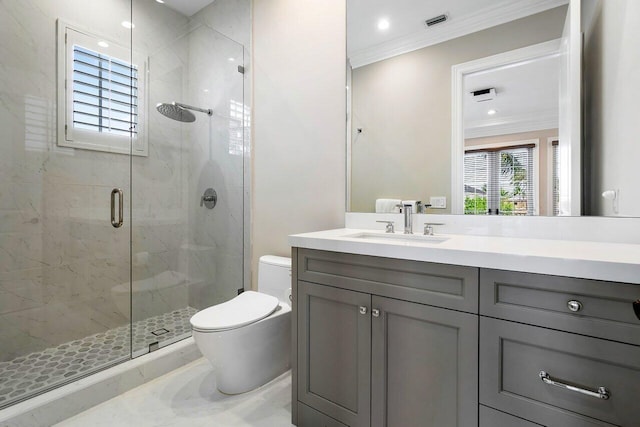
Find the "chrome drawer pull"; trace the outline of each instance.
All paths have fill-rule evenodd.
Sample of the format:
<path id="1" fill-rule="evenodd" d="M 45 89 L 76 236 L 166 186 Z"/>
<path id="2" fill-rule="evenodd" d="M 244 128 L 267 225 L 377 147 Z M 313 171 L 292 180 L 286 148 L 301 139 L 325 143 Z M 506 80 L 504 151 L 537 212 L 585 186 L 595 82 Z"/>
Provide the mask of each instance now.
<path id="1" fill-rule="evenodd" d="M 544 371 L 540 371 L 539 376 L 540 378 L 545 384 L 580 393 L 588 396 L 606 400 L 608 400 L 610 396 L 610 392 L 604 387 L 600 387 L 595 391 L 590 390 L 578 387 L 564 383 L 558 381 L 549 376 L 549 374 Z"/>
<path id="2" fill-rule="evenodd" d="M 359 309 L 359 313 L 363 315 L 366 315 L 368 311 L 368 308 L 365 306 L 360 306 Z"/>
<path id="3" fill-rule="evenodd" d="M 567 306 L 570 311 L 574 312 L 578 312 L 582 310 L 583 306 L 581 302 L 576 300 L 571 300 L 567 302 Z"/>

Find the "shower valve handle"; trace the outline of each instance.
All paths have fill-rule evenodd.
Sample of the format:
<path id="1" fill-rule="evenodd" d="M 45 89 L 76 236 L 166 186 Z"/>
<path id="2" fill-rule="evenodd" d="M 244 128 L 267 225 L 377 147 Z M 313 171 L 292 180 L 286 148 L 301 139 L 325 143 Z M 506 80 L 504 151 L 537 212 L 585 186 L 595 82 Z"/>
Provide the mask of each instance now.
<path id="1" fill-rule="evenodd" d="M 211 188 L 207 188 L 201 197 L 200 204 L 201 207 L 204 206 L 209 209 L 213 209 L 216 206 L 217 202 L 217 195 L 216 191 Z"/>
<path id="2" fill-rule="evenodd" d="M 204 202 L 211 202 L 215 201 L 215 198 L 212 196 L 202 196 L 201 199 L 200 206 L 203 206 L 204 204 Z"/>

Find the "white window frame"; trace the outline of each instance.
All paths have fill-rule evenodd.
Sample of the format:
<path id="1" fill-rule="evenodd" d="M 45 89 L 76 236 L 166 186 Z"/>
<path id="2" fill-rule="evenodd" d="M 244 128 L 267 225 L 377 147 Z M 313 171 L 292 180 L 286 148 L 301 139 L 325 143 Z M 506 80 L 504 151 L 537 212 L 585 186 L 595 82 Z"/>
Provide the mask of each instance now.
<path id="1" fill-rule="evenodd" d="M 478 145 L 464 146 L 464 150 L 478 150 L 497 149 L 505 147 L 516 147 L 522 145 L 535 145 L 532 150 L 533 162 L 533 172 L 534 176 L 532 181 L 533 187 L 534 208 L 533 212 L 533 216 L 537 216 L 540 215 L 539 191 L 540 181 L 539 150 L 540 139 L 532 139 L 530 140 L 522 140 L 516 141 L 495 143 Z M 464 207 L 464 192 L 462 195 L 462 204 Z M 464 153 L 463 155 L 463 161 L 464 159 Z"/>
<path id="2" fill-rule="evenodd" d="M 95 34 L 58 19 L 57 58 L 58 62 L 57 131 L 57 146 L 106 152 L 142 156 L 148 156 L 148 143 L 147 84 L 148 56 L 131 50 L 108 38 Z M 127 63 L 133 63 L 138 69 L 138 122 L 136 128 L 137 134 L 127 136 L 77 129 L 73 125 L 73 49 L 74 45 L 114 58 Z M 109 47 L 102 47 L 97 44 L 101 41 L 106 41 Z"/>
<path id="3" fill-rule="evenodd" d="M 553 168 L 553 141 L 559 141 L 559 137 L 557 136 L 555 137 L 548 137 L 547 140 L 547 209 L 546 216 L 555 216 L 553 210 L 553 177 L 554 173 Z"/>

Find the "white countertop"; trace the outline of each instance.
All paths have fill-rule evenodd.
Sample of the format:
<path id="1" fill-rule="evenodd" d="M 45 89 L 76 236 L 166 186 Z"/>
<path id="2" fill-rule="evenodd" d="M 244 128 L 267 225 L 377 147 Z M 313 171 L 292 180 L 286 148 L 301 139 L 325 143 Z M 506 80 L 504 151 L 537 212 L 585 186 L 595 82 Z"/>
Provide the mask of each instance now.
<path id="1" fill-rule="evenodd" d="M 384 236 L 384 232 L 358 229 L 337 229 L 288 236 L 290 245 L 296 247 L 383 257 L 508 270 L 640 284 L 640 245 L 633 244 L 553 240 L 522 238 L 442 234 L 434 236 L 447 238 L 446 242 L 428 243 L 416 241 L 363 239 L 352 236 L 364 233 L 370 235 L 376 233 Z"/>

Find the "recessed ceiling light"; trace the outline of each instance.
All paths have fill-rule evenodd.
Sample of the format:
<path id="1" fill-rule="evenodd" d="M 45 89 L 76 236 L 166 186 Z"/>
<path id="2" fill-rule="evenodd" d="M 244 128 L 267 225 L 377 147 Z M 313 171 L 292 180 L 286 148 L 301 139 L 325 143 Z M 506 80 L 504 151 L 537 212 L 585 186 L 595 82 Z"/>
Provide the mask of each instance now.
<path id="1" fill-rule="evenodd" d="M 157 3 L 163 4 L 166 3 L 162 0 L 156 0 Z"/>
<path id="2" fill-rule="evenodd" d="M 390 27 L 390 23 L 387 19 L 383 18 L 379 20 L 377 25 L 378 29 L 382 31 L 386 30 Z"/>
<path id="3" fill-rule="evenodd" d="M 108 48 L 109 46 L 109 44 L 105 41 L 100 41 L 96 44 L 99 44 L 97 45 L 104 48 Z"/>
<path id="4" fill-rule="evenodd" d="M 128 29 L 132 29 L 135 28 L 135 25 L 132 23 L 128 21 L 124 21 L 120 24 L 124 27 Z"/>
<path id="5" fill-rule="evenodd" d="M 498 110 L 492 109 L 488 111 L 487 114 L 490 115 L 494 115 L 498 112 L 496 111 Z"/>
<path id="6" fill-rule="evenodd" d="M 228 61 L 233 62 L 236 60 L 234 59 L 236 58 L 230 57 L 229 56 Z"/>

